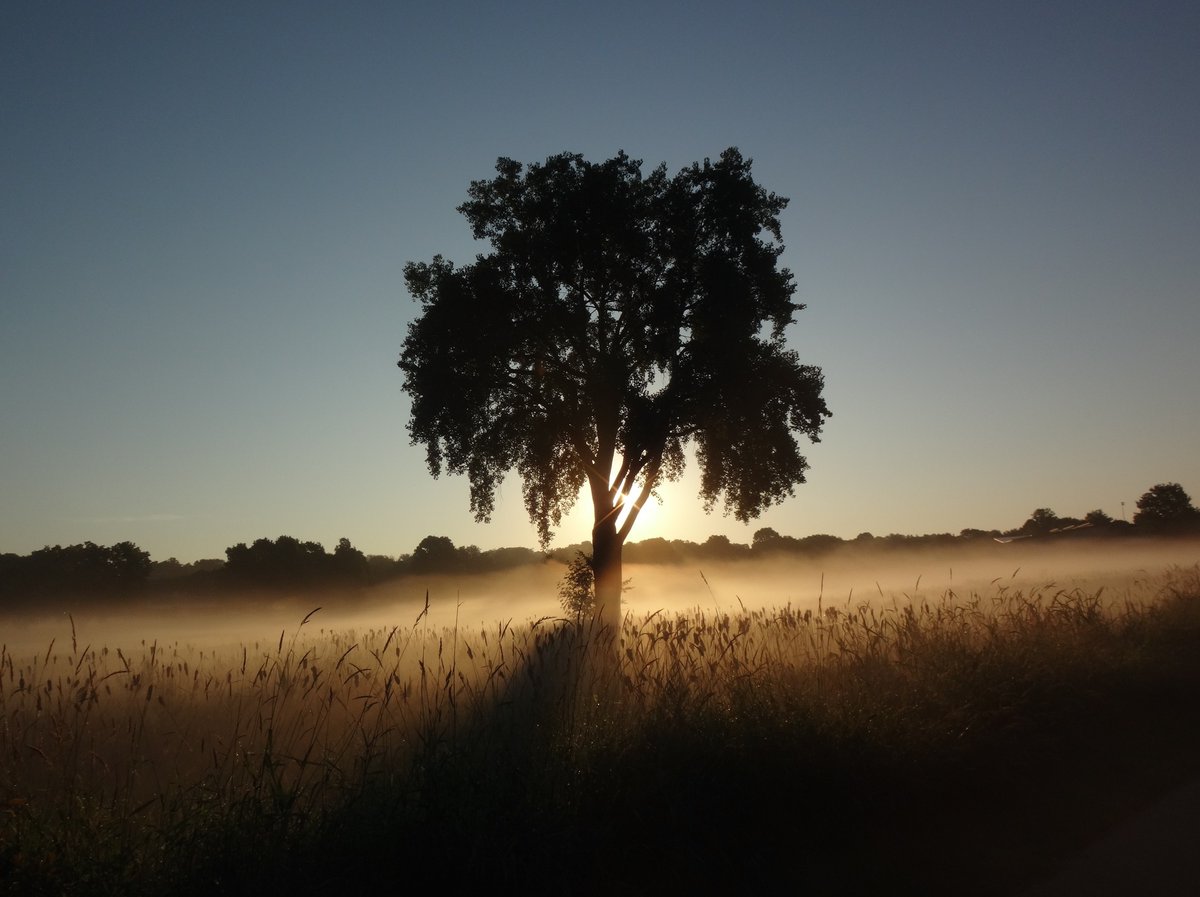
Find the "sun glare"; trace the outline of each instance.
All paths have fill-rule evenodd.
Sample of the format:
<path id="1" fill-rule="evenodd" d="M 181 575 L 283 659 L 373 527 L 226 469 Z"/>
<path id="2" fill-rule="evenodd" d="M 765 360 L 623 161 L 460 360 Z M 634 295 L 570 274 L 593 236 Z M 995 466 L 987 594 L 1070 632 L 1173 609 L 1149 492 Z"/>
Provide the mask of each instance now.
<path id="1" fill-rule="evenodd" d="M 629 508 L 640 503 L 640 510 L 633 528 L 634 532 L 644 535 L 647 531 L 653 527 L 659 506 L 657 499 L 652 495 L 647 495 L 643 498 L 639 495 L 630 496 L 622 493 L 621 500 L 625 506 L 618 518 L 617 527 L 623 525 L 628 516 Z"/>
<path id="2" fill-rule="evenodd" d="M 660 531 L 664 527 L 673 525 L 669 508 L 661 504 L 655 495 L 648 495 L 642 500 L 639 494 L 635 491 L 633 501 L 643 501 L 641 509 L 629 535 L 631 542 L 666 535 Z M 568 517 L 564 518 L 557 534 L 568 542 L 589 538 L 593 522 L 592 498 L 588 489 L 585 485 Z M 618 514 L 616 524 L 618 529 L 626 522 L 630 502 L 626 497 L 622 511 Z"/>

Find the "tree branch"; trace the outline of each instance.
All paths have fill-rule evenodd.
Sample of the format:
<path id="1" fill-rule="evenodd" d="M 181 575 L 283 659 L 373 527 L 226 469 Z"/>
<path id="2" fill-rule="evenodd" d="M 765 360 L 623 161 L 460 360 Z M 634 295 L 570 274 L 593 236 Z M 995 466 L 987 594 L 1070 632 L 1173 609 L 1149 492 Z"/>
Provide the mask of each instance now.
<path id="1" fill-rule="evenodd" d="M 594 477 L 607 480 L 605 474 L 598 466 L 595 458 L 590 449 L 577 431 L 572 430 L 569 436 L 572 447 L 584 468 L 589 478 Z"/>
<path id="2" fill-rule="evenodd" d="M 632 507 L 618 533 L 618 538 L 621 543 L 628 537 L 645 501 L 650 497 L 659 475 L 661 467 L 661 458 L 651 465 L 638 494 L 638 500 L 632 502 Z"/>

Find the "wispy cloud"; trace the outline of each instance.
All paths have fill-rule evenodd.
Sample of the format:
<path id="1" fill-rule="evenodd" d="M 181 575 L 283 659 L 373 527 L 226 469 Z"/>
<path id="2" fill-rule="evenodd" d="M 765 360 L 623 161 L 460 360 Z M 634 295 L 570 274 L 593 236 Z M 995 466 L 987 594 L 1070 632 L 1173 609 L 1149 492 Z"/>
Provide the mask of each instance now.
<path id="1" fill-rule="evenodd" d="M 153 514 L 95 517 L 74 518 L 80 522 L 93 523 L 136 523 L 159 522 L 172 522 L 187 519 L 183 516 L 177 514 L 155 513 Z"/>

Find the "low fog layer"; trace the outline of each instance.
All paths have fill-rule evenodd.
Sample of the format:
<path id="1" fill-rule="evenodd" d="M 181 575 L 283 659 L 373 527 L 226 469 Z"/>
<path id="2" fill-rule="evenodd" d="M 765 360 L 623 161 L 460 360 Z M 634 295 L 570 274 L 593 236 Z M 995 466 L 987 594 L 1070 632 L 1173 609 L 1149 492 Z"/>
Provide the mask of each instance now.
<path id="1" fill-rule="evenodd" d="M 845 547 L 817 558 L 782 557 L 772 561 L 663 565 L 626 565 L 624 573 L 631 587 L 624 595 L 626 612 L 638 616 L 658 611 L 673 613 L 694 610 L 733 612 L 790 605 L 799 609 L 863 604 L 938 598 L 950 591 L 963 598 L 972 592 L 989 593 L 999 587 L 1104 590 L 1113 599 L 1149 600 L 1165 572 L 1171 567 L 1200 565 L 1200 541 L 1088 540 L 980 544 L 902 552 Z M 459 628 L 467 633 L 561 616 L 556 587 L 565 569 L 561 563 L 550 562 L 491 574 L 410 576 L 362 592 L 270 598 L 248 596 L 246 601 L 186 599 L 157 608 L 106 613 L 84 610 L 77 613 L 3 620 L 0 641 L 16 657 L 45 652 L 54 638 L 56 654 L 71 646 L 73 617 L 78 646 L 137 648 L 143 641 L 211 648 L 240 644 L 274 648 L 282 634 L 291 637 L 309 611 L 322 607 L 305 625 L 305 631 L 402 627 Z"/>
<path id="2" fill-rule="evenodd" d="M 710 590 L 700 578 L 698 569 L 650 567 L 630 569 L 635 589 L 627 594 L 627 606 L 635 612 L 717 606 L 725 610 L 738 609 L 739 603 L 750 609 L 788 605 L 802 609 L 851 603 L 855 605 L 915 597 L 937 597 L 951 591 L 960 596 L 993 590 L 999 585 L 1024 589 L 1042 587 L 1116 590 L 1141 587 L 1139 583 L 1160 577 L 1169 567 L 1200 564 L 1200 542 L 1128 540 L 1028 541 L 1003 545 L 992 541 L 954 548 L 934 547 L 905 551 L 842 549 L 814 559 L 781 558 L 776 562 L 714 565 L 702 569 Z"/>

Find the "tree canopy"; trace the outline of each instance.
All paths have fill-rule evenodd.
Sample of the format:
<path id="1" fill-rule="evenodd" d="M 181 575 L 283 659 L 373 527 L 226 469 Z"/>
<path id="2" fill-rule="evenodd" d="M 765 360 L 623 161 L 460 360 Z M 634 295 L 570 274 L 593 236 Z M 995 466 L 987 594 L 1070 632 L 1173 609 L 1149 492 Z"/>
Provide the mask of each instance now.
<path id="1" fill-rule="evenodd" d="M 544 547 L 585 485 L 593 498 L 597 596 L 620 602 L 620 548 L 634 524 L 641 501 L 665 480 L 678 478 L 691 445 L 701 471 L 700 495 L 707 511 L 719 504 L 743 522 L 792 494 L 809 468 L 796 436 L 816 441 L 829 411 L 822 396 L 823 374 L 787 348 L 783 333 L 799 310 L 792 273 L 778 264 L 782 250 L 779 215 L 788 201 L 760 187 L 751 176 L 751 162 L 733 148 L 669 176 L 664 164 L 643 175 L 642 163 L 621 153 L 599 164 L 567 152 L 529 166 L 501 157 L 493 179 L 473 181 L 460 210 L 477 240 L 490 242 L 492 251 L 459 268 L 441 256 L 405 265 L 406 285 L 423 309 L 410 326 L 399 363 L 413 405 L 408 427 L 412 443 L 425 445 L 430 472 L 464 474 L 470 481 L 470 507 L 479 521 L 489 519 L 503 475 L 515 469 L 522 479 L 524 503 Z"/>
<path id="2" fill-rule="evenodd" d="M 125 541 L 108 546 L 100 545 L 89 541 L 81 544 L 46 546 L 25 556 L 7 554 L 0 556 L 0 597 L 29 599 L 66 594 L 110 595 L 139 590 L 144 586 L 152 566 L 150 555 L 131 542 Z"/>
<path id="3" fill-rule="evenodd" d="M 1134 517 L 1135 525 L 1158 531 L 1176 531 L 1191 530 L 1200 527 L 1200 510 L 1194 507 L 1189 495 L 1179 483 L 1167 483 L 1154 485 L 1136 501 L 1138 510 Z"/>
<path id="4" fill-rule="evenodd" d="M 337 582 L 365 582 L 369 573 L 365 556 L 346 539 L 342 538 L 331 556 L 319 542 L 303 541 L 291 536 L 282 535 L 275 540 L 261 537 L 248 546 L 244 542 L 226 548 L 227 561 L 224 568 L 224 578 L 241 584 L 275 588 L 292 588 Z"/>

